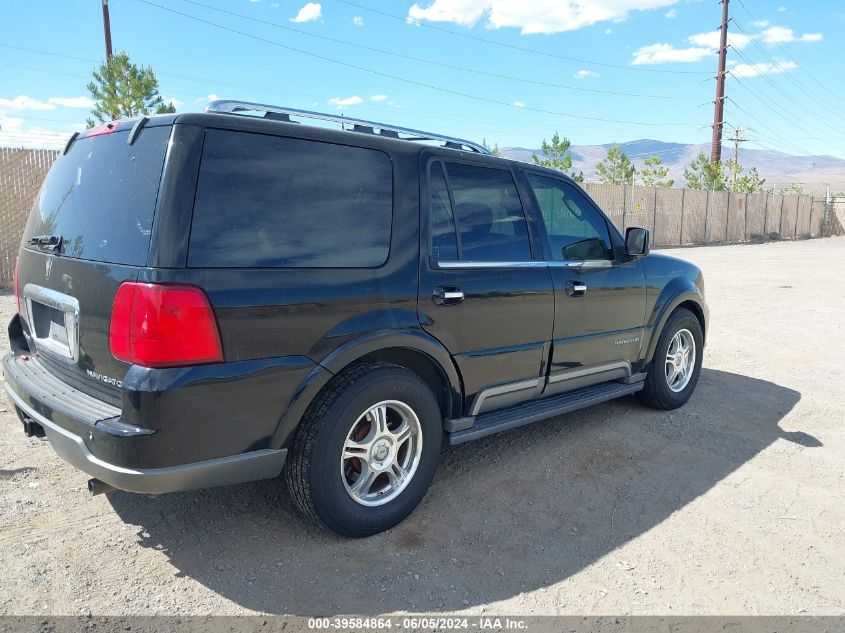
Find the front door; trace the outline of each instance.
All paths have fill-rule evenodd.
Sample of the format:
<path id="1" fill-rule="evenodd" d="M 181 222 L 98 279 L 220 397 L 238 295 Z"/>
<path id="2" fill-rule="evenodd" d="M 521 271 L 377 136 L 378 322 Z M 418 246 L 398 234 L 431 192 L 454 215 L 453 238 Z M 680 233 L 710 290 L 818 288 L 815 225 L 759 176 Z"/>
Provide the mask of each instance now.
<path id="1" fill-rule="evenodd" d="M 555 318 L 547 394 L 568 391 L 596 383 L 630 376 L 640 354 L 645 316 L 645 280 L 641 262 L 637 260 L 628 261 L 614 250 L 607 219 L 581 190 L 566 181 L 528 170 L 525 175 L 533 202 L 547 234 L 548 251 L 547 258 L 555 289 Z"/>
<path id="2" fill-rule="evenodd" d="M 418 304 L 419 319 L 424 329 L 443 343 L 455 359 L 463 380 L 466 397 L 464 414 L 475 415 L 535 397 L 544 387 L 545 366 L 554 320 L 554 294 L 550 272 L 544 260 L 533 256 L 531 241 L 522 203 L 511 170 L 476 163 L 432 158 L 424 165 L 423 212 L 428 206 L 427 242 L 422 245 L 421 269 Z"/>

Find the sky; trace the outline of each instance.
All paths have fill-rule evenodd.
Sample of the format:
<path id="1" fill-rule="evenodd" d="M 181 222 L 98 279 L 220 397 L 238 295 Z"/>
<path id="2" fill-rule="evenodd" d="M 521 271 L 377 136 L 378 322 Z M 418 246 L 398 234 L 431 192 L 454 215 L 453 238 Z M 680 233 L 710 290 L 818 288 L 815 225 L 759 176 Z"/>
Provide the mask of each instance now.
<path id="1" fill-rule="evenodd" d="M 535 148 L 557 131 L 578 146 L 647 139 L 683 143 L 710 142 L 721 5 L 715 0 L 319 0 L 113 0 L 109 1 L 114 51 L 125 50 L 135 63 L 151 66 L 157 75 L 161 94 L 181 111 L 198 111 L 216 97 L 260 102 L 340 114 L 505 146 Z M 731 0 L 725 123 L 745 129 L 746 147 L 778 150 L 791 154 L 824 154 L 845 158 L 845 129 L 839 115 L 845 102 L 842 62 L 845 56 L 845 0 Z M 91 104 L 85 85 L 105 54 L 100 0 L 4 0 L 0 15 L 0 145 L 57 147 L 73 131 L 82 129 Z"/>

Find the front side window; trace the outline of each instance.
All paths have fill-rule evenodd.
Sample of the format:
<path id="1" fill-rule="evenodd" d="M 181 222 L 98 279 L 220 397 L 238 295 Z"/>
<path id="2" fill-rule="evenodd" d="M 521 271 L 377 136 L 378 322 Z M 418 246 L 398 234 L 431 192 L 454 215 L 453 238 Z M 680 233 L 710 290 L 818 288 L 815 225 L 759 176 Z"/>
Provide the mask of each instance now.
<path id="1" fill-rule="evenodd" d="M 432 200 L 431 207 L 434 255 L 440 261 L 446 261 L 438 252 L 437 240 L 446 240 L 441 235 L 447 234 L 450 226 L 454 226 L 458 239 L 457 249 L 460 260 L 470 262 L 514 262 L 531 260 L 531 250 L 525 217 L 513 178 L 509 171 L 457 163 L 445 163 L 446 177 L 442 184 L 438 184 L 439 172 L 433 170 L 431 177 Z M 452 213 L 441 229 L 438 225 L 438 217 L 444 217 L 441 207 L 447 202 Z M 449 190 L 445 191 L 443 186 L 447 181 Z M 438 192 L 443 191 L 442 197 Z"/>
<path id="2" fill-rule="evenodd" d="M 578 190 L 565 182 L 531 173 L 527 173 L 527 178 L 540 210 L 549 238 L 551 249 L 551 259 L 559 261 L 610 260 L 613 256 L 608 230 L 604 219 Z"/>
<path id="3" fill-rule="evenodd" d="M 258 134 L 208 129 L 206 135 L 197 187 L 188 258 L 190 267 L 240 268 L 245 267 L 378 267 L 386 261 L 389 249 L 392 218 L 392 166 L 389 157 L 381 151 L 312 141 Z"/>

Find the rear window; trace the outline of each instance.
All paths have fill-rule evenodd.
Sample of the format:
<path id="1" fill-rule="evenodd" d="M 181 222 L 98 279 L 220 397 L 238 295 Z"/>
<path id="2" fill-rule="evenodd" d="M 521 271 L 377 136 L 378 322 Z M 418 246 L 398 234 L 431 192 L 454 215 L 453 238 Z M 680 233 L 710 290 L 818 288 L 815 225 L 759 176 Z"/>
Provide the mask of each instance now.
<path id="1" fill-rule="evenodd" d="M 207 130 L 197 188 L 189 250 L 188 263 L 192 267 L 376 267 L 384 263 L 388 256 L 392 217 L 392 167 L 389 157 L 380 151 L 305 140 L 220 130 Z"/>
<path id="2" fill-rule="evenodd" d="M 171 126 L 145 128 L 132 146 L 127 145 L 128 131 L 119 132 L 75 140 L 67 155 L 59 156 L 45 180 L 35 202 L 23 235 L 23 244 L 26 248 L 34 237 L 60 237 L 62 241 L 61 254 L 67 257 L 130 265 L 146 265 L 154 212 Z"/>

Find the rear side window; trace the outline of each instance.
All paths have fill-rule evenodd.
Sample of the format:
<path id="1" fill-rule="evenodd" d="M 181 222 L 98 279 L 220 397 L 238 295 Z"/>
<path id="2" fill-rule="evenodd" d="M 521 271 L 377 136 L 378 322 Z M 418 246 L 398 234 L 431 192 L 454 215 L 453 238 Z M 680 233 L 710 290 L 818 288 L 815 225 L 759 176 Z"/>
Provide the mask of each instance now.
<path id="1" fill-rule="evenodd" d="M 389 157 L 380 151 L 305 140 L 220 130 L 207 130 L 197 188 L 189 250 L 188 263 L 190 267 L 377 267 L 386 261 L 389 249 L 392 217 L 392 167 Z"/>
<path id="2" fill-rule="evenodd" d="M 66 257 L 139 266 L 146 264 L 155 207 L 171 126 L 145 128 L 132 146 L 127 145 L 128 131 L 117 132 L 76 140 L 66 155 L 59 156 L 45 180 L 35 202 L 23 235 L 23 246 L 27 247 L 33 238 L 50 236 L 61 238 L 61 254 Z"/>
<path id="3" fill-rule="evenodd" d="M 430 179 L 433 252 L 438 261 L 449 261 L 442 256 L 441 245 L 451 245 L 445 236 L 448 227 L 457 234 L 459 259 L 463 261 L 490 262 L 525 261 L 531 260 L 530 242 L 524 213 L 512 175 L 509 171 L 459 163 L 445 163 L 446 180 L 451 198 L 439 192 L 445 187 L 440 182 L 439 164 L 432 166 Z M 445 214 L 442 209 L 445 203 L 450 203 Z"/>

